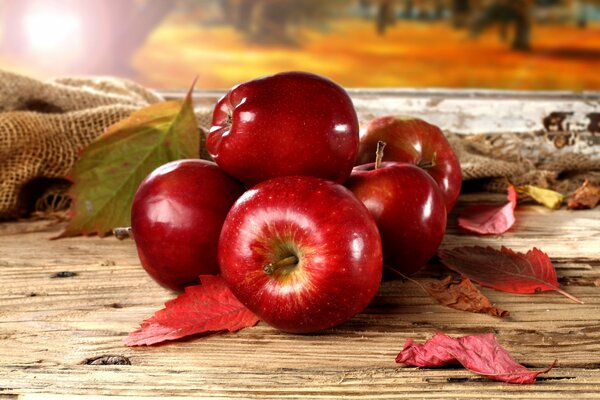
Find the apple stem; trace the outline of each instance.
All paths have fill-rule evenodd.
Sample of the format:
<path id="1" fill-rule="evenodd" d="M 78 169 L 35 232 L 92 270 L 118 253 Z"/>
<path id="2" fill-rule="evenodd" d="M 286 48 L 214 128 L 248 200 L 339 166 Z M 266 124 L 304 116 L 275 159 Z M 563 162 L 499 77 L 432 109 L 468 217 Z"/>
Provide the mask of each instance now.
<path id="1" fill-rule="evenodd" d="M 118 227 L 113 229 L 113 234 L 118 240 L 122 240 L 130 238 L 134 237 L 133 236 L 131 227 Z"/>
<path id="2" fill-rule="evenodd" d="M 425 169 L 427 169 L 432 168 L 436 166 L 437 153 L 435 152 L 434 152 L 431 160 L 427 161 L 423 161 L 418 164 L 419 167 Z"/>
<path id="3" fill-rule="evenodd" d="M 292 256 L 287 257 L 280 260 L 276 262 L 266 264 L 263 269 L 263 270 L 267 275 L 271 275 L 272 274 L 277 270 L 284 267 L 287 267 L 296 265 L 299 261 L 297 256 L 292 255 Z"/>
<path id="4" fill-rule="evenodd" d="M 377 143 L 376 156 L 375 165 L 375 169 L 380 169 L 384 154 L 384 149 L 386 145 L 386 142 L 382 141 L 378 141 Z"/>

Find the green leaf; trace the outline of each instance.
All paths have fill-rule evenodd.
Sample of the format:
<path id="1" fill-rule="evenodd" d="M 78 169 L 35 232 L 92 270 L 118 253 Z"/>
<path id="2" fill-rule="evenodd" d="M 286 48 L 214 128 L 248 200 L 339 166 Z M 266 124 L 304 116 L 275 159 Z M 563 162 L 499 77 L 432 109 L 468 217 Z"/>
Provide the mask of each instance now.
<path id="1" fill-rule="evenodd" d="M 170 161 L 186 158 L 198 158 L 200 153 L 200 142 L 199 131 L 193 109 L 191 90 L 183 101 L 174 101 L 158 103 L 136 111 L 127 118 L 112 126 L 86 148 L 72 170 L 71 177 L 74 183 L 69 193 L 73 203 L 70 210 L 71 220 L 59 237 L 96 234 L 103 236 L 109 234 L 114 227 L 130 225 L 130 213 L 132 201 L 136 190 L 143 179 L 156 168 Z"/>
<path id="2" fill-rule="evenodd" d="M 548 208 L 552 209 L 556 209 L 560 208 L 564 198 L 562 194 L 551 190 L 538 187 L 530 185 L 524 185 L 520 186 L 516 186 L 517 192 L 528 195 L 534 200 Z"/>

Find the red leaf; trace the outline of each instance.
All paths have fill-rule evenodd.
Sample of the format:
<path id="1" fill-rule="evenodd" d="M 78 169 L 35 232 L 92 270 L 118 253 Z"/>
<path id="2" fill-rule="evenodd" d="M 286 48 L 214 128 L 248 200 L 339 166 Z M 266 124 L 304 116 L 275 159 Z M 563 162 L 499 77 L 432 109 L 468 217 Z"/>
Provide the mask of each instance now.
<path id="1" fill-rule="evenodd" d="M 600 203 L 600 186 L 593 185 L 586 179 L 582 185 L 569 197 L 567 207 L 569 209 L 591 209 L 595 208 L 598 203 Z"/>
<path id="2" fill-rule="evenodd" d="M 470 279 L 464 278 L 457 282 L 453 280 L 452 276 L 448 276 L 441 280 L 427 279 L 419 281 L 414 281 L 421 286 L 435 299 L 440 303 L 454 309 L 478 313 L 483 313 L 498 317 L 504 317 L 510 315 L 508 311 L 494 307 L 488 298 L 481 293 L 478 288 L 474 286 Z"/>
<path id="3" fill-rule="evenodd" d="M 487 377 L 491 379 L 510 383 L 527 384 L 534 383 L 538 375 L 547 372 L 555 366 L 555 362 L 543 371 L 531 371 L 515 361 L 507 351 L 499 345 L 494 335 L 490 333 L 479 335 L 464 336 L 459 338 L 452 338 L 442 333 L 438 333 L 423 344 L 415 344 L 411 338 L 407 339 L 403 349 L 396 358 L 396 362 L 419 367 L 438 367 L 458 362 L 470 371 Z"/>
<path id="4" fill-rule="evenodd" d="M 203 275 L 199 277 L 203 285 L 186 287 L 185 293 L 176 298 L 165 303 L 165 308 L 158 311 L 153 316 L 142 323 L 139 329 L 129 334 L 125 341 L 126 346 L 150 345 L 165 341 L 178 339 L 189 335 L 208 332 L 228 331 L 233 332 L 255 324 L 260 320 L 238 300 L 229 289 L 222 277 L 218 276 Z"/>
<path id="5" fill-rule="evenodd" d="M 481 234 L 502 234 L 511 228 L 515 221 L 514 210 L 517 203 L 517 194 L 513 185 L 508 185 L 508 203 L 502 206 L 485 204 L 479 205 L 475 205 L 467 207 L 460 212 L 458 219 L 458 226 L 470 232 Z"/>
<path id="6" fill-rule="evenodd" d="M 437 253 L 445 266 L 482 285 L 502 291 L 513 293 L 531 294 L 543 291 L 556 291 L 577 302 L 582 302 L 559 288 L 555 270 L 548 256 L 536 247 L 524 254 L 515 252 L 503 246 L 499 251 L 490 247 L 472 246 L 466 246 L 447 250 L 441 250 Z"/>

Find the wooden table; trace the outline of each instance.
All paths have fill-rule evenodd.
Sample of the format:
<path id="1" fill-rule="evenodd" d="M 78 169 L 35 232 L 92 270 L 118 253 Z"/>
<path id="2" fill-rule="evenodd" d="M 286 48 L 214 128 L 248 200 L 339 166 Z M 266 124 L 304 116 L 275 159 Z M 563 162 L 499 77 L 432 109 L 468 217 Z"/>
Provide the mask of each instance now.
<path id="1" fill-rule="evenodd" d="M 82 237 L 50 241 L 61 229 L 61 225 L 50 221 L 1 222 L 0 228 L 0 399 L 79 398 L 100 398 L 104 396 L 227 398 L 312 398 L 329 399 L 350 398 L 373 399 L 398 398 L 480 398 L 600 399 L 600 208 L 586 211 L 550 210 L 532 204 L 517 207 L 517 224 L 503 236 L 481 237 L 462 234 L 456 228 L 456 212 L 467 204 L 491 201 L 503 202 L 504 195 L 464 194 L 450 217 L 443 248 L 465 245 L 508 246 L 519 252 L 536 246 L 548 253 L 556 267 L 562 287 L 585 302 L 582 306 L 552 292 L 533 295 L 514 295 L 486 289 L 481 290 L 499 307 L 509 310 L 512 316 L 503 319 L 453 310 L 438 304 L 410 281 L 385 282 L 370 308 L 343 325 L 319 334 L 297 335 L 281 333 L 262 323 L 234 334 L 196 337 L 159 346 L 128 348 L 122 344 L 127 334 L 175 295 L 153 283 L 140 266 L 133 243 L 112 238 Z M 439 330 L 455 336 L 492 332 L 517 360 L 530 368 L 543 369 L 557 359 L 557 367 L 539 378 L 535 385 L 513 385 L 490 381 L 460 368 L 422 369 L 400 366 L 393 361 L 408 337 L 422 342 Z"/>

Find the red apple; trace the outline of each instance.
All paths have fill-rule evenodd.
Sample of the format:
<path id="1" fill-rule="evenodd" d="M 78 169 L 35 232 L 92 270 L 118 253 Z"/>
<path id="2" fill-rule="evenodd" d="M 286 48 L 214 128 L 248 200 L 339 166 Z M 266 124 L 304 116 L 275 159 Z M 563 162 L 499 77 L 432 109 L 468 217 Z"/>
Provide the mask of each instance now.
<path id="1" fill-rule="evenodd" d="M 421 268 L 436 252 L 444 236 L 447 217 L 444 198 L 436 182 L 421 169 L 411 164 L 390 162 L 384 162 L 376 169 L 374 163 L 356 167 L 346 185 L 366 206 L 374 217 L 380 232 L 383 246 L 384 263 L 405 274 L 412 274 Z"/>
<path id="2" fill-rule="evenodd" d="M 226 219 L 219 242 L 219 259 L 223 276 L 238 299 L 271 326 L 287 332 L 304 333 L 326 329 L 342 323 L 363 310 L 370 302 L 378 290 L 382 272 L 381 240 L 373 218 L 363 204 L 346 188 L 333 182 L 311 177 L 288 176 L 266 181 L 249 190 L 235 203 Z"/>
<path id="3" fill-rule="evenodd" d="M 356 160 L 359 140 L 359 127 L 352 101 L 344 90 L 332 81 L 317 75 L 301 72 L 285 72 L 240 84 L 231 89 L 217 104 L 214 110 L 212 124 L 206 143 L 207 150 L 219 166 L 232 176 L 249 186 L 274 177 L 292 175 L 307 175 L 342 182 L 348 177 Z"/>
<path id="4" fill-rule="evenodd" d="M 439 128 L 420 119 L 406 116 L 383 116 L 370 121 L 361 139 L 357 164 L 365 164 L 375 161 L 375 155 L 378 141 L 386 142 L 384 161 L 393 161 L 411 163 L 422 167 L 434 178 L 444 195 L 447 213 L 451 211 L 459 195 L 462 182 L 461 168 L 455 153 L 442 132 Z"/>
<path id="5" fill-rule="evenodd" d="M 225 174 L 215 163 L 195 159 L 170 162 L 156 169 L 141 183 L 134 197 L 132 208 L 132 231 L 141 263 L 150 276 L 163 286 L 176 291 L 180 291 L 187 286 L 197 284 L 199 274 L 219 274 L 217 254 L 218 239 L 227 213 L 235 201 L 244 191 L 243 186 Z"/>

